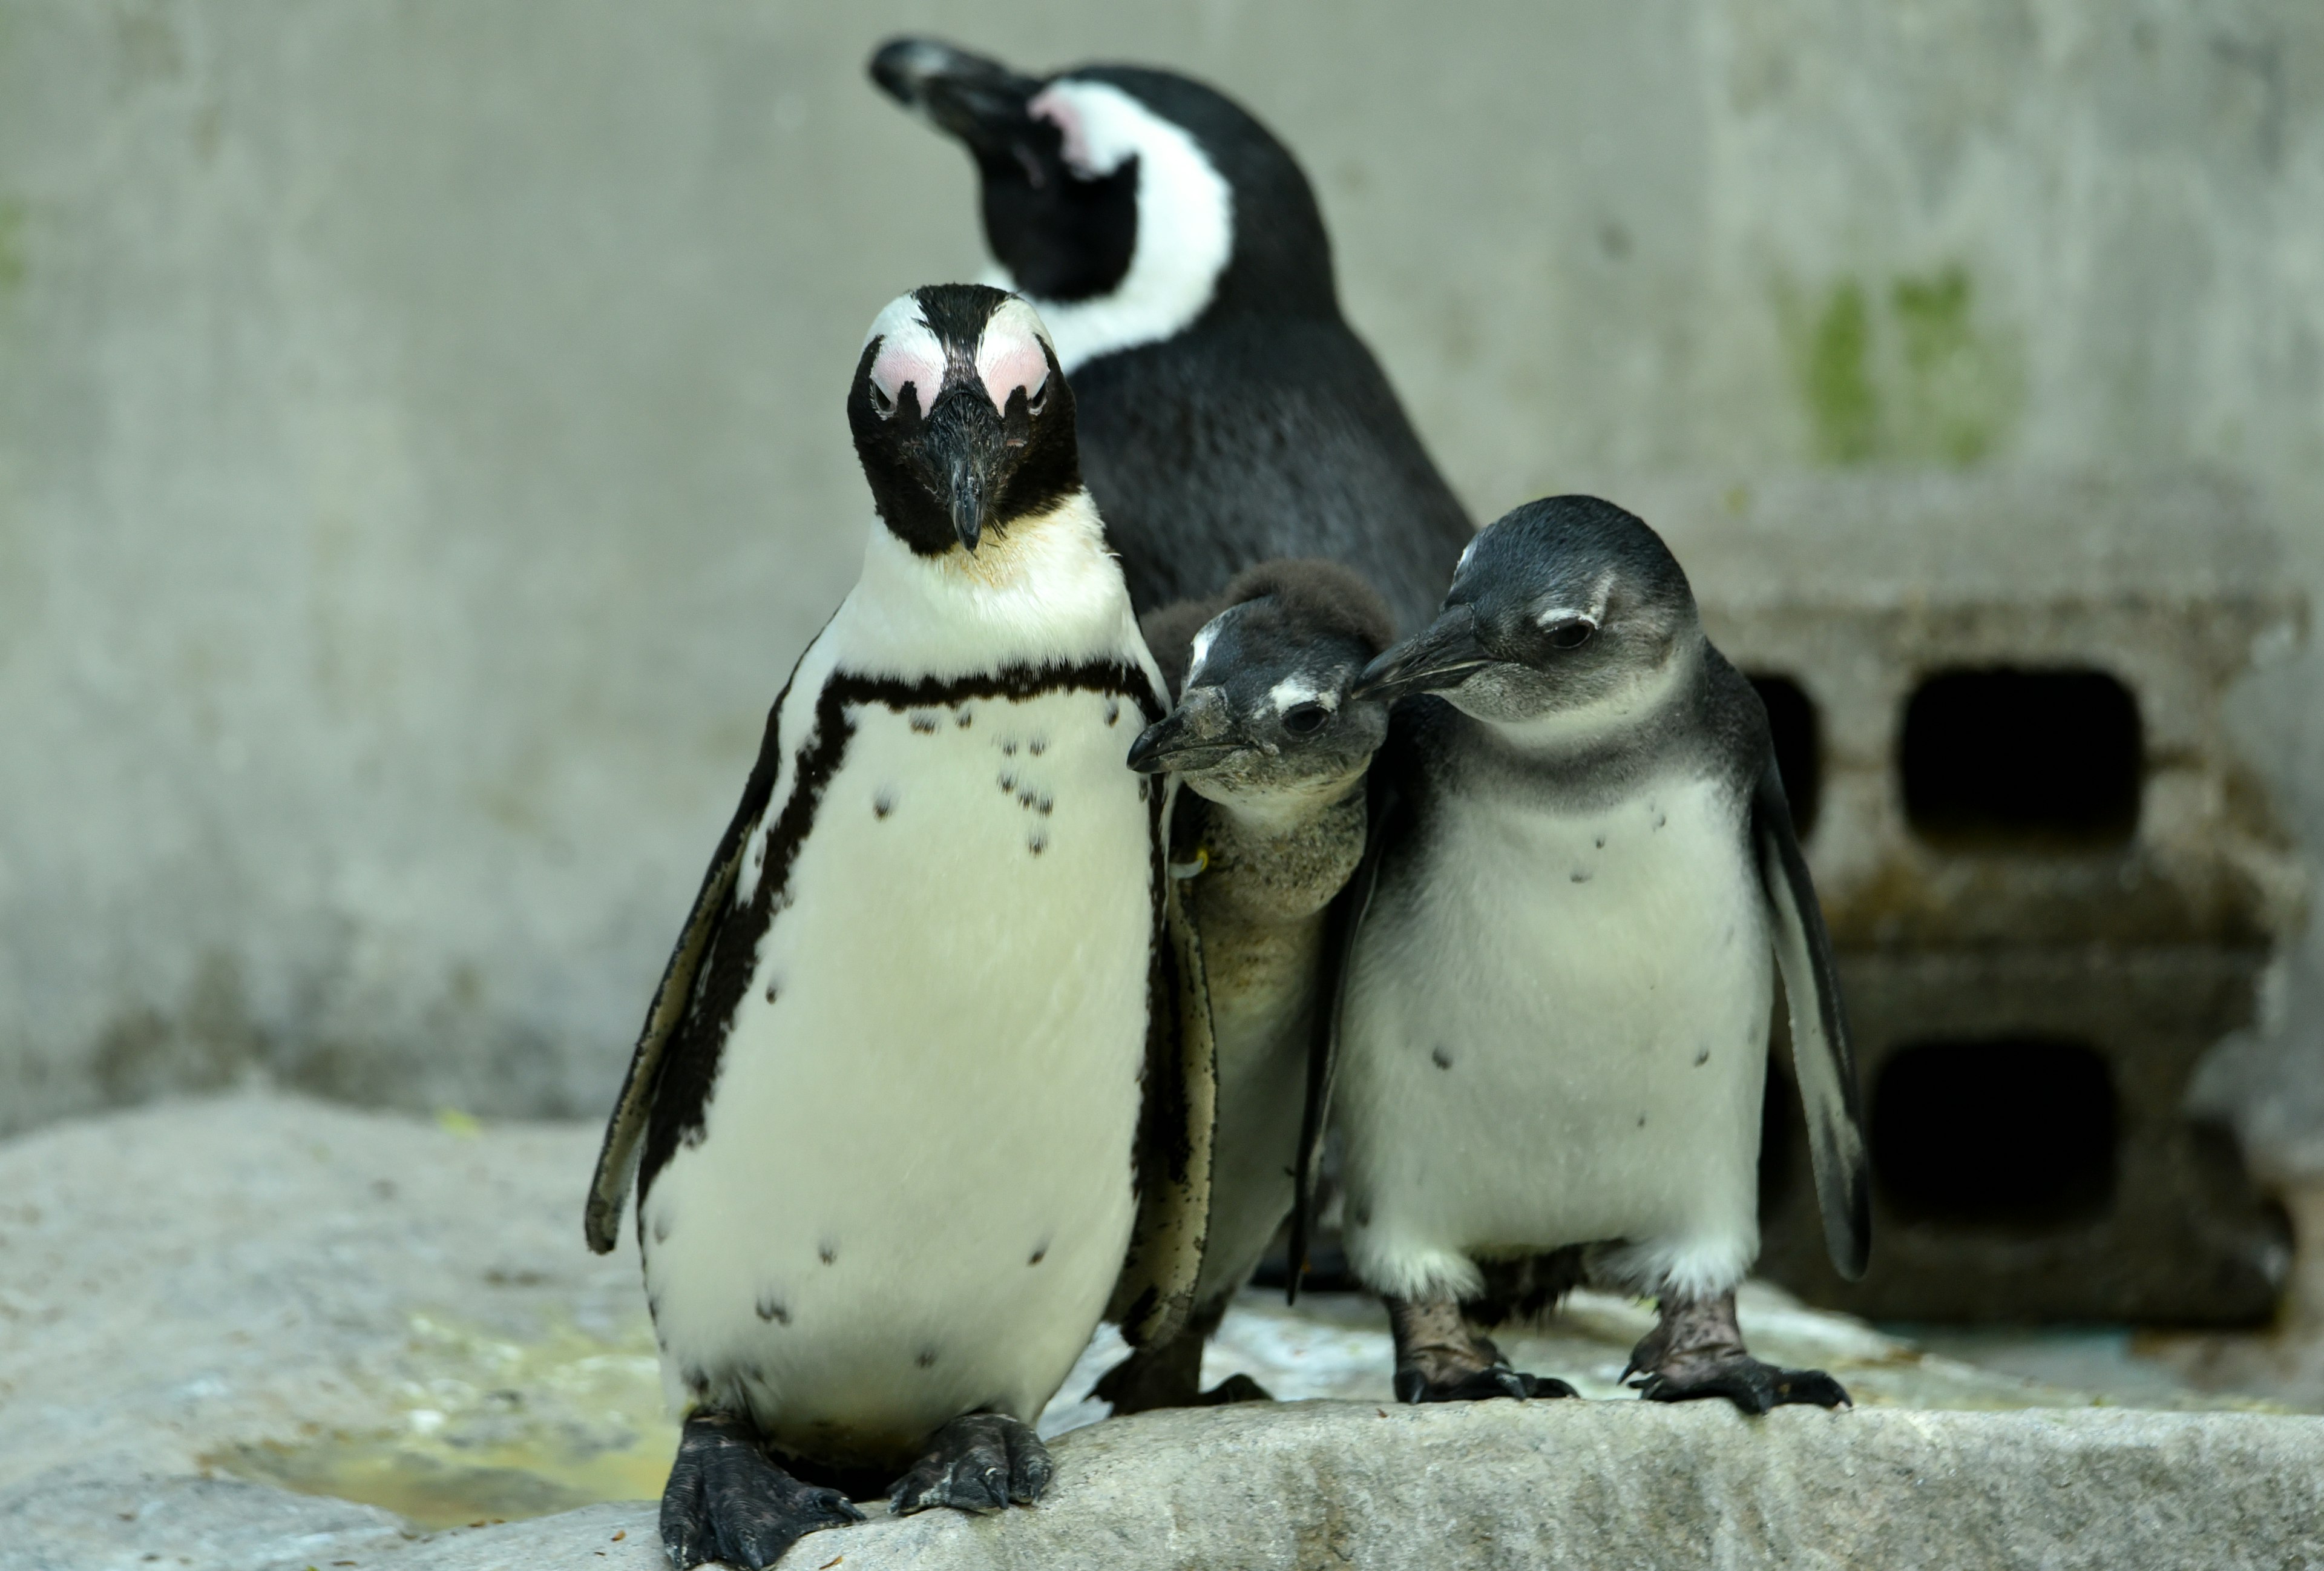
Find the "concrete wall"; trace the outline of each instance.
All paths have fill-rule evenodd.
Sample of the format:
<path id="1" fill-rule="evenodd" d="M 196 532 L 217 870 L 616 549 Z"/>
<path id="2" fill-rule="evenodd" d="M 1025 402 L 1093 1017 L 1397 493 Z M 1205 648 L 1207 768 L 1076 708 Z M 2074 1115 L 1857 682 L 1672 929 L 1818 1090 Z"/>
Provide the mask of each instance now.
<path id="1" fill-rule="evenodd" d="M 898 290 L 980 265 L 971 180 L 960 154 L 872 93 L 861 60 L 888 32 L 933 29 L 1031 66 L 1105 55 L 1181 66 L 1237 93 L 1303 154 L 1336 232 L 1347 303 L 1480 517 L 1549 489 L 1619 488 L 1634 474 L 1744 480 L 1810 469 L 2229 475 L 2285 533 L 2292 581 L 2324 585 L 2324 11 L 2301 2 L 1708 0 L 1632 5 L 819 5 L 627 0 L 560 5 L 0 0 L 0 1129 L 246 1070 L 361 1099 L 512 1113 L 599 1108 L 787 665 L 851 578 L 865 512 L 839 404 L 862 325 Z M 2272 1089 L 2324 1082 L 2324 946 L 2312 941 L 2276 992 L 2273 1034 L 2230 1055 L 2213 1079 L 2282 1165 L 2324 1169 L 2324 1112 Z M 2307 652 L 2246 680 L 2237 734 L 2310 844 L 2324 845 L 2323 666 Z"/>

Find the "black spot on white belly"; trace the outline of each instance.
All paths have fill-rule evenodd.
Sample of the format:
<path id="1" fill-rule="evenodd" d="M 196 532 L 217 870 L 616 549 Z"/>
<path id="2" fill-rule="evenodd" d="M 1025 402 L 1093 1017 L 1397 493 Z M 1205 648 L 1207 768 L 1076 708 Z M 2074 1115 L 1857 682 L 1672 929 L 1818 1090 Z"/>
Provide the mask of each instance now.
<path id="1" fill-rule="evenodd" d="M 1711 1056 L 1711 1049 L 1706 1045 L 1699 1049 L 1693 1060 L 1694 1066 L 1699 1067 L 1707 1064 Z"/>
<path id="2" fill-rule="evenodd" d="M 755 1308 L 758 1317 L 764 1321 L 788 1326 L 792 1318 L 788 1308 L 770 1294 L 761 1294 L 757 1299 Z"/>
<path id="3" fill-rule="evenodd" d="M 1570 877 L 1571 882 L 1578 884 L 1589 882 L 1594 874 L 1589 870 L 1577 868 L 1571 873 Z"/>
<path id="4" fill-rule="evenodd" d="M 964 708 L 955 712 L 954 718 L 955 725 L 960 728 L 968 728 L 973 721 L 973 716 L 970 710 Z"/>
<path id="5" fill-rule="evenodd" d="M 1036 829 L 1028 838 L 1028 847 L 1029 854 L 1038 856 L 1046 847 L 1046 834 Z"/>
<path id="6" fill-rule="evenodd" d="M 1049 1247 L 1048 1240 L 1045 1240 L 1033 1250 L 1028 1261 L 1028 1266 L 1037 1266 L 1043 1261 Z"/>
<path id="7" fill-rule="evenodd" d="M 1014 756 L 1018 750 L 1019 744 L 1015 738 L 1010 738 L 1005 740 L 1001 744 L 1004 756 Z"/>
<path id="8" fill-rule="evenodd" d="M 1011 793 L 1015 791 L 1017 784 L 1016 776 L 1012 772 L 1003 771 L 998 778 L 1001 789 L 1006 793 Z"/>
<path id="9" fill-rule="evenodd" d="M 1658 830 L 1666 824 L 1666 815 L 1656 813 L 1652 828 Z"/>
<path id="10" fill-rule="evenodd" d="M 1044 753 L 1047 745 L 1046 736 L 1038 735 L 1031 738 L 1028 745 L 1030 754 L 1038 757 Z"/>
<path id="11" fill-rule="evenodd" d="M 1020 807 L 1030 809 L 1038 799 L 1038 793 L 1030 787 L 1020 788 L 1018 793 L 1018 799 Z"/>
<path id="12" fill-rule="evenodd" d="M 921 1349 L 914 1360 L 918 1368 L 927 1369 L 933 1367 L 937 1359 L 937 1351 L 933 1347 Z"/>
<path id="13" fill-rule="evenodd" d="M 1607 843 L 1607 836 L 1601 834 L 1595 836 L 1594 842 L 1596 849 L 1603 849 Z"/>
<path id="14" fill-rule="evenodd" d="M 916 713 L 909 717 L 909 725 L 912 731 L 922 734 L 932 734 L 938 729 L 938 718 L 933 715 Z"/>
<path id="15" fill-rule="evenodd" d="M 1109 698 L 1106 704 L 1104 711 L 1105 723 L 1110 726 L 1116 724 L 1120 716 L 1120 704 L 1118 700 Z"/>
<path id="16" fill-rule="evenodd" d="M 1642 1114 L 1637 1117 L 1637 1125 L 1639 1128 L 1643 1128 L 1646 1125 L 1647 1120 L 1646 1115 Z"/>
<path id="17" fill-rule="evenodd" d="M 1443 1046 L 1438 1046 L 1433 1049 L 1431 1055 L 1432 1061 L 1440 1068 L 1449 1070 L 1452 1062 L 1452 1055 Z"/>
<path id="18" fill-rule="evenodd" d="M 822 1263 L 828 1265 L 835 1263 L 838 1252 L 836 1241 L 833 1239 L 825 1239 L 818 1244 L 818 1257 Z"/>
<path id="19" fill-rule="evenodd" d="M 669 1234 L 669 1224 L 667 1215 L 657 1216 L 653 1224 L 652 1232 L 654 1242 L 658 1244 L 666 1243 Z"/>
<path id="20" fill-rule="evenodd" d="M 765 987 L 764 995 L 766 1002 L 771 1004 L 778 1001 L 779 994 L 779 984 L 775 981 L 770 980 Z"/>
<path id="21" fill-rule="evenodd" d="M 892 791 L 883 790 L 875 796 L 872 806 L 876 819 L 883 819 L 894 810 L 895 799 Z"/>

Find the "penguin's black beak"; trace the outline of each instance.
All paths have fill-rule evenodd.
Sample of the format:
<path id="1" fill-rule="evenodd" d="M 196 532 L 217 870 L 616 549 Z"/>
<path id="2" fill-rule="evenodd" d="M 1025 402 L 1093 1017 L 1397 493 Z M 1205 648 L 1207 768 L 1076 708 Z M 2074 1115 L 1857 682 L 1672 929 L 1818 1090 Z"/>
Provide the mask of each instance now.
<path id="1" fill-rule="evenodd" d="M 1009 156 L 1014 144 L 1036 129 L 1026 106 L 1040 89 L 1040 82 L 1018 75 L 1001 63 L 935 40 L 907 37 L 885 42 L 872 56 L 868 69 L 876 85 L 899 104 L 921 115 L 980 153 Z"/>
<path id="2" fill-rule="evenodd" d="M 1443 690 L 1457 687 L 1476 670 L 1499 661 L 1478 639 L 1474 609 L 1465 605 L 1445 608 L 1424 631 L 1388 650 L 1369 664 L 1351 690 L 1351 698 L 1378 698 L 1390 702 L 1409 693 Z"/>
<path id="3" fill-rule="evenodd" d="M 1194 772 L 1215 765 L 1241 749 L 1231 734 L 1229 708 L 1222 694 L 1213 688 L 1193 689 L 1173 712 L 1150 726 L 1137 738 L 1128 755 L 1129 767 L 1143 774 Z"/>
<path id="4" fill-rule="evenodd" d="M 948 513 L 960 543 L 973 553 L 991 517 L 995 498 L 1005 475 L 1008 453 L 1005 425 L 980 390 L 964 386 L 949 388 L 938 398 L 927 420 L 921 444 L 931 480 Z"/>

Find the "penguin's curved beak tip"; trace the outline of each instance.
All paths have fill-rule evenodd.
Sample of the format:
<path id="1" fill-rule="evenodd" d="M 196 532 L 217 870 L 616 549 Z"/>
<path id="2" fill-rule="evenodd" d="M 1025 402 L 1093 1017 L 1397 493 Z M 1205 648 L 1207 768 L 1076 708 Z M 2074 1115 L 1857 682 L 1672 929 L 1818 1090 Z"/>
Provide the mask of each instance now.
<path id="1" fill-rule="evenodd" d="M 1473 610 L 1463 605 L 1445 609 L 1426 629 L 1384 652 L 1366 667 L 1351 691 L 1351 698 L 1371 698 L 1389 702 L 1408 693 L 1441 690 L 1457 687 L 1475 671 L 1497 661 L 1478 638 Z"/>
<path id="2" fill-rule="evenodd" d="M 890 40 L 874 51 L 866 69 L 876 86 L 899 104 L 925 116 L 941 129 L 966 139 L 1026 118 L 1026 106 L 1040 85 L 1019 75 L 1001 63 L 933 39 L 906 36 Z"/>

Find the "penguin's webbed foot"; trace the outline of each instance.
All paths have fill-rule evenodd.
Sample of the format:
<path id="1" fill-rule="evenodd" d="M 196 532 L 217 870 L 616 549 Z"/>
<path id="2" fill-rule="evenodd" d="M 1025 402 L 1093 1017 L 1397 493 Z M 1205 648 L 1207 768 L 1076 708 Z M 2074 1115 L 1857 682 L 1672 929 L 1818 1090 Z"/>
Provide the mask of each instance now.
<path id="1" fill-rule="evenodd" d="M 1273 1400 L 1273 1395 L 1246 1373 L 1231 1374 L 1208 1391 L 1199 1388 L 1199 1368 L 1203 1337 L 1183 1335 L 1160 1349 L 1136 1351 L 1104 1373 L 1092 1388 L 1090 1395 L 1109 1402 L 1115 1417 L 1160 1409 L 1220 1406 L 1242 1402 Z"/>
<path id="2" fill-rule="evenodd" d="M 1622 1377 L 1647 1400 L 1677 1401 L 1724 1396 L 1747 1414 L 1761 1415 L 1780 1405 L 1809 1404 L 1830 1408 L 1853 1405 L 1843 1387 L 1821 1371 L 1781 1369 L 1756 1359 L 1745 1350 L 1737 1324 L 1733 1291 L 1695 1298 L 1666 1289 L 1658 1300 L 1656 1326 L 1635 1347 Z"/>
<path id="3" fill-rule="evenodd" d="M 1451 1299 L 1411 1300 L 1389 1298 L 1386 1299 L 1396 1348 L 1395 1395 L 1400 1402 L 1412 1403 L 1508 1399 L 1523 1400 L 1566 1398 L 1579 1394 L 1563 1381 L 1512 1370 L 1490 1339 L 1470 1326 L 1460 1305 Z"/>
<path id="4" fill-rule="evenodd" d="M 1217 1386 L 1200 1393 L 1193 1406 L 1222 1406 L 1247 1402 L 1270 1402 L 1275 1400 L 1271 1393 L 1247 1373 L 1238 1372 L 1225 1378 Z"/>
<path id="5" fill-rule="evenodd" d="M 1824 1371 L 1780 1369 L 1747 1354 L 1674 1370 L 1648 1372 L 1628 1382 L 1646 1400 L 1672 1402 L 1724 1396 L 1747 1414 L 1764 1415 L 1778 1405 L 1814 1405 L 1829 1409 L 1853 1405 L 1843 1387 Z"/>
<path id="6" fill-rule="evenodd" d="M 839 1491 L 804 1484 L 768 1460 L 749 1421 L 736 1415 L 700 1412 L 687 1420 L 661 1504 L 659 1525 L 666 1553 L 678 1571 L 716 1560 L 753 1571 L 773 1565 L 793 1543 L 808 1533 L 864 1520 L 863 1515 Z"/>
<path id="7" fill-rule="evenodd" d="M 1562 1380 L 1537 1376 L 1511 1369 L 1505 1364 L 1497 1364 L 1445 1380 L 1433 1380 L 1418 1367 L 1399 1368 L 1393 1382 L 1397 1400 L 1409 1404 L 1511 1398 L 1518 1400 L 1572 1398 L 1578 1395 L 1574 1388 Z"/>
<path id="8" fill-rule="evenodd" d="M 921 1459 L 895 1483 L 890 1496 L 891 1511 L 900 1516 L 943 1505 L 979 1514 L 999 1511 L 1012 1503 L 1028 1505 L 1038 1500 L 1052 1478 L 1053 1465 L 1043 1443 L 1031 1428 L 1004 1414 L 972 1413 L 954 1419 L 936 1430 Z"/>

